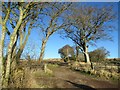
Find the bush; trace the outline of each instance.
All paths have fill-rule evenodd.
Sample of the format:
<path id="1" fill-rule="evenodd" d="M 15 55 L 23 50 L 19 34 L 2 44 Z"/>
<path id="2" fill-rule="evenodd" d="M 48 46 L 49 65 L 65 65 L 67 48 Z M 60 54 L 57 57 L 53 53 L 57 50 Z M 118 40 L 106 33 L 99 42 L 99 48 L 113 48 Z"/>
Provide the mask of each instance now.
<path id="1" fill-rule="evenodd" d="M 108 54 L 111 52 L 107 51 L 104 47 L 100 47 L 102 48 L 99 48 L 91 52 L 89 52 L 90 60 L 94 62 L 99 61 L 105 60 L 106 57 L 110 55 Z"/>

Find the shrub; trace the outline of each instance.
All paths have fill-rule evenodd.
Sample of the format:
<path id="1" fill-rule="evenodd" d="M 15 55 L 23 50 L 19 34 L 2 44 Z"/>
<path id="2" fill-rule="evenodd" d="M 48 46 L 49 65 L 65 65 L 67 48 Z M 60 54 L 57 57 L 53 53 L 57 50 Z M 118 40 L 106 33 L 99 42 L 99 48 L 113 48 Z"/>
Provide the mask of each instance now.
<path id="1" fill-rule="evenodd" d="M 110 55 L 108 54 L 111 52 L 107 51 L 104 47 L 100 47 L 102 48 L 99 48 L 93 51 L 89 52 L 90 60 L 94 62 L 99 61 L 105 60 L 106 57 Z"/>

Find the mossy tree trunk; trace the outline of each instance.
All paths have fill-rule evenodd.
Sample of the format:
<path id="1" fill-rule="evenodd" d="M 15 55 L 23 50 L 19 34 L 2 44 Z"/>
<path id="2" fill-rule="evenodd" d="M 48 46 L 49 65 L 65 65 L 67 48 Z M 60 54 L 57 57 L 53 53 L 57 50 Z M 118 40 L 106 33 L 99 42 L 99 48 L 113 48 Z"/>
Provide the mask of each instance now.
<path id="1" fill-rule="evenodd" d="M 3 51 L 4 47 L 4 43 L 6 34 L 8 31 L 6 30 L 8 30 L 6 26 L 7 21 L 10 15 L 10 3 L 8 3 L 8 6 L 6 15 L 4 19 L 3 21 L 2 19 L 2 30 L 0 42 L 0 73 L 1 71 L 0 78 L 0 86 L 1 88 L 4 87 L 3 85 L 5 74 L 4 76 L 5 72 L 4 69 L 5 71 L 4 58 Z"/>
<path id="2" fill-rule="evenodd" d="M 2 58 L 4 58 L 3 54 L 4 42 L 6 33 L 5 28 L 4 24 L 3 26 L 2 24 L 2 34 L 1 32 L 2 36 L 1 34 L 0 47 L 0 87 L 2 87 L 4 78 L 4 72 L 5 74 L 4 67 L 4 59 Z"/>
<path id="3" fill-rule="evenodd" d="M 8 53 L 7 62 L 6 69 L 5 78 L 4 85 L 6 88 L 9 84 L 10 74 L 11 69 L 12 55 L 12 48 L 17 38 L 17 32 L 20 26 L 21 26 L 23 15 L 23 11 L 21 6 L 19 7 L 20 13 L 19 20 L 18 21 L 15 28 L 14 27 L 14 32 L 12 34 L 10 38 L 10 42 L 8 46 Z"/>

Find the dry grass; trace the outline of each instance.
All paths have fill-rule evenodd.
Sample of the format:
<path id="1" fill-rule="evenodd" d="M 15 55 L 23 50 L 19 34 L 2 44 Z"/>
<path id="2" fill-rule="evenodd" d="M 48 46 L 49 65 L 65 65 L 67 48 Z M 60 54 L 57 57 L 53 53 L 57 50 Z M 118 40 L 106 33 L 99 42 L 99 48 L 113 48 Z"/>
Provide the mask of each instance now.
<path id="1" fill-rule="evenodd" d="M 34 68 L 30 69 L 31 68 L 22 67 L 21 68 L 17 68 L 14 72 L 11 79 L 12 79 L 10 86 L 10 87 L 21 88 L 51 88 L 53 84 L 53 82 L 51 78 L 52 78 L 56 77 L 54 76 L 54 72 L 50 73 L 49 72 L 45 73 L 45 71 L 39 68 L 36 68 L 34 71 Z M 78 70 L 81 71 L 90 75 L 94 75 L 102 78 L 108 79 L 108 80 L 112 78 L 112 79 L 117 80 L 120 78 L 118 71 L 117 73 L 118 69 L 118 66 L 108 64 L 107 66 L 107 64 L 105 65 L 102 63 L 93 63 L 94 67 L 94 69 L 91 69 L 91 65 L 89 64 L 87 64 L 83 62 L 75 62 L 71 64 L 70 63 L 70 67 L 74 70 Z M 61 67 L 57 64 L 47 64 L 48 69 L 51 69 L 49 70 L 54 71 L 54 69 Z M 35 77 L 39 77 L 41 81 L 35 82 L 38 80 L 34 80 L 37 78 Z M 44 80 L 40 78 L 44 78 L 46 80 Z M 49 80 L 48 81 L 48 82 L 45 81 Z M 49 84 L 46 84 L 47 83 Z"/>
<path id="2" fill-rule="evenodd" d="M 34 70 L 27 69 L 26 72 L 26 77 L 25 75 L 26 80 L 26 84 L 25 88 L 48 88 L 50 87 L 41 83 L 36 82 L 36 77 L 40 77 L 38 78 L 42 77 L 46 78 L 47 77 L 53 77 L 53 74 L 50 74 L 46 73 L 42 70 L 32 71 Z"/>
<path id="3" fill-rule="evenodd" d="M 12 88 L 10 87 L 14 88 L 12 87 L 19 88 L 24 88 L 25 86 L 24 79 L 25 79 L 24 75 L 25 77 L 25 72 L 24 68 L 16 68 L 15 70 L 11 72 L 10 81 L 10 85 L 7 87 Z"/>
<path id="4" fill-rule="evenodd" d="M 111 79 L 118 80 L 120 77 L 118 71 L 118 66 L 112 65 L 105 65 L 101 63 L 93 63 L 94 67 L 94 69 L 92 69 L 90 64 L 87 64 L 83 62 L 76 62 L 72 64 L 71 67 L 73 69 L 78 71 L 78 70 L 88 74 L 97 76 L 103 78 L 107 79 Z"/>
<path id="5" fill-rule="evenodd" d="M 28 67 L 27 66 L 26 68 L 27 64 L 26 62 L 23 62 L 23 64 L 17 67 L 16 70 L 15 69 L 13 73 L 12 71 L 10 83 L 9 87 L 12 88 L 10 87 L 15 88 L 49 88 L 49 86 L 41 84 L 38 85 L 35 80 L 35 77 L 44 77 L 45 78 L 50 77 L 54 77 L 54 72 L 53 74 L 52 69 L 54 69 L 59 66 L 56 64 L 49 64 L 47 65 L 48 69 L 52 72 L 47 72 L 49 71 L 46 72 L 40 67 L 33 68 L 32 66 L 32 68 Z"/>
<path id="6" fill-rule="evenodd" d="M 49 69 L 54 69 L 60 66 L 56 64 L 49 64 L 47 65 Z"/>
<path id="7" fill-rule="evenodd" d="M 54 77 L 54 74 L 52 73 L 46 73 L 42 70 L 40 71 L 38 71 L 34 72 L 34 76 L 37 77 Z"/>

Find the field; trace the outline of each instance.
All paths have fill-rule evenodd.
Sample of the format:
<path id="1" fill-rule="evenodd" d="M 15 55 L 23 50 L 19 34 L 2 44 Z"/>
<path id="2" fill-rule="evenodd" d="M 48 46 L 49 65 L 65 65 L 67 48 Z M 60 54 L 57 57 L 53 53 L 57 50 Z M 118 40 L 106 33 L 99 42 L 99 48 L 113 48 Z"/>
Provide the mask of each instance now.
<path id="1" fill-rule="evenodd" d="M 47 60 L 43 61 L 40 65 L 37 61 L 30 60 L 32 61 L 24 61 L 24 60 L 20 62 L 20 67 L 25 68 L 24 71 L 24 79 L 21 86 L 21 84 L 19 83 L 15 85 L 18 85 L 18 87 L 31 88 L 79 88 L 83 90 L 93 89 L 93 90 L 97 88 L 117 88 L 118 86 L 118 77 L 113 79 L 113 77 L 109 78 L 110 77 L 106 78 L 107 73 L 106 72 L 104 68 L 103 72 L 104 74 L 97 75 L 93 73 L 92 75 L 91 72 L 87 71 L 82 67 L 77 65 L 77 68 L 75 65 L 76 62 L 72 63 L 66 63 L 61 60 Z M 99 71 L 97 72 L 101 72 L 103 68 L 104 65 L 101 63 L 102 65 L 100 66 L 99 64 Z M 120 72 L 115 72 L 116 68 L 114 63 L 115 70 L 114 71 L 115 75 L 118 75 L 119 73 Z M 84 62 L 79 62 L 80 64 Z M 98 68 L 94 68 L 97 70 L 98 70 Z M 109 63 L 111 62 L 113 61 L 109 61 Z M 99 63 L 96 63 L 93 65 L 97 64 Z M 105 67 L 108 68 L 108 66 Z M 84 66 L 83 63 L 82 65 Z M 86 68 L 89 69 L 88 67 Z M 110 69 L 112 68 L 111 66 Z M 86 65 L 88 66 L 90 65 Z M 81 70 L 85 70 L 83 71 Z M 110 74 L 110 71 L 109 72 Z"/>

